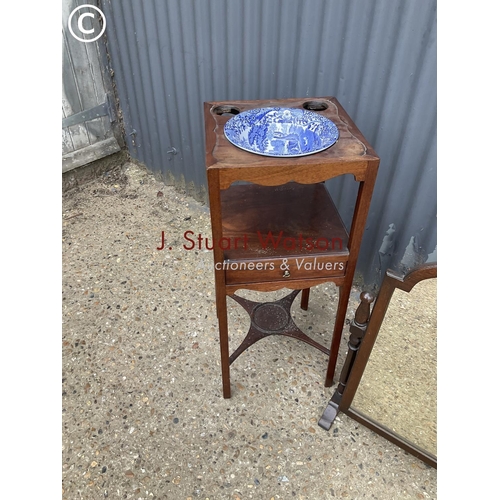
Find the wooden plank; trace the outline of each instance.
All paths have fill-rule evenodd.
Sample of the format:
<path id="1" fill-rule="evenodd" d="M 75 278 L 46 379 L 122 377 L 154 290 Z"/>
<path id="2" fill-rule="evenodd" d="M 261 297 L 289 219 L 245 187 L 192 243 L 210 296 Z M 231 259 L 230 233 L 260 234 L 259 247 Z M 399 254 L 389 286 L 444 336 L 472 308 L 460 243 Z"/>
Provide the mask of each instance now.
<path id="1" fill-rule="evenodd" d="M 73 7 L 73 1 L 70 5 L 66 2 L 65 9 L 63 9 L 63 25 L 64 39 L 67 50 L 69 62 L 69 67 L 65 65 L 64 67 L 71 70 L 76 86 L 78 95 L 66 92 L 67 97 L 70 99 L 70 103 L 74 113 L 95 107 L 105 100 L 105 91 L 101 96 L 97 96 L 95 79 L 100 78 L 102 88 L 102 77 L 96 50 L 96 43 L 84 43 L 74 38 L 68 30 L 67 22 L 70 13 Z M 99 119 L 90 124 L 85 125 L 87 131 L 89 143 L 93 144 L 105 136 L 105 131 Z M 77 15 L 81 12 L 92 12 L 87 8 L 83 8 Z M 65 88 L 67 79 L 63 76 L 63 84 Z M 76 108 L 81 106 L 81 110 Z"/>
<path id="2" fill-rule="evenodd" d="M 102 45 L 102 38 L 95 42 L 85 44 L 86 54 L 87 58 L 86 63 L 88 71 L 87 80 L 90 78 L 92 85 L 92 89 L 90 89 L 90 84 L 87 88 L 89 92 L 93 92 L 93 97 L 96 101 L 96 105 L 98 105 L 106 100 L 106 94 L 107 94 L 104 77 L 105 68 L 103 66 L 100 49 L 106 50 Z M 113 135 L 110 122 L 108 117 L 102 117 L 86 124 L 90 134 L 91 144 L 95 137 L 95 142 L 114 136 Z"/>
<path id="3" fill-rule="evenodd" d="M 71 136 L 71 135 L 68 130 L 63 128 L 62 131 L 62 151 L 63 155 L 64 155 L 71 152 L 75 150 L 73 143 Z M 65 118 L 66 116 L 64 108 L 64 104 L 62 110 L 62 117 Z"/>
<path id="4" fill-rule="evenodd" d="M 63 156 L 62 161 L 62 169 L 63 173 L 73 169 L 104 157 L 119 151 L 121 149 L 115 137 L 112 137 L 70 153 Z"/>
<path id="5" fill-rule="evenodd" d="M 62 101 L 62 105 L 65 117 L 72 115 L 83 110 L 73 65 L 72 64 L 70 50 L 66 34 L 63 29 L 62 39 L 63 43 L 62 52 L 63 76 Z M 66 129 L 71 138 L 74 151 L 89 146 L 90 142 L 87 130 L 85 124 L 78 124 Z"/>

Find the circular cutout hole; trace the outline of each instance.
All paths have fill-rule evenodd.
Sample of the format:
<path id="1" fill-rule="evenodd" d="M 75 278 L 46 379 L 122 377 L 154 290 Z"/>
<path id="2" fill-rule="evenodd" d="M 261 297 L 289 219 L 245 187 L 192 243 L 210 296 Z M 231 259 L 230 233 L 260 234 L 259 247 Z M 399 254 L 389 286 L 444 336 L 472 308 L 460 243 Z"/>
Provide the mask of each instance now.
<path id="1" fill-rule="evenodd" d="M 303 104 L 303 108 L 307 110 L 314 111 L 322 111 L 327 110 L 328 106 L 327 102 L 323 101 L 308 101 Z"/>
<path id="2" fill-rule="evenodd" d="M 238 108 L 228 105 L 221 105 L 223 106 L 218 106 L 212 111 L 216 114 L 222 116 L 232 116 L 236 115 L 240 113 L 240 111 Z"/>

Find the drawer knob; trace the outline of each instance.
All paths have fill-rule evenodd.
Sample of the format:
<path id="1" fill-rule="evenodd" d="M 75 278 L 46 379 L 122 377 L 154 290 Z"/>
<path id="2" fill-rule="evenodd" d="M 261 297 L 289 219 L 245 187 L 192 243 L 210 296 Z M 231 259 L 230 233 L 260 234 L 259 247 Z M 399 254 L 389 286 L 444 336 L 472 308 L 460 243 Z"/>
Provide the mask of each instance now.
<path id="1" fill-rule="evenodd" d="M 289 270 L 285 270 L 283 274 L 283 277 L 286 278 L 290 277 L 290 273 Z"/>

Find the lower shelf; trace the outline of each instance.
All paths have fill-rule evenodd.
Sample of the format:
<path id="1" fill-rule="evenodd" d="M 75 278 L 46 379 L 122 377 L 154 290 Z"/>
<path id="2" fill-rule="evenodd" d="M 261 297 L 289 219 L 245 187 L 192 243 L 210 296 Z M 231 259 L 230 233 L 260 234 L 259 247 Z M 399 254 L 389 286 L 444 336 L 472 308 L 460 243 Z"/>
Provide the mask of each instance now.
<path id="1" fill-rule="evenodd" d="M 267 282 L 280 280 L 307 279 L 344 276 L 349 254 L 348 247 L 348 234 L 335 206 L 323 183 L 307 185 L 290 183 L 281 186 L 237 185 L 221 192 L 223 237 L 218 243 L 224 251 L 224 262 L 215 263 L 219 270 L 225 270 L 226 284 L 231 285 L 246 283 Z"/>

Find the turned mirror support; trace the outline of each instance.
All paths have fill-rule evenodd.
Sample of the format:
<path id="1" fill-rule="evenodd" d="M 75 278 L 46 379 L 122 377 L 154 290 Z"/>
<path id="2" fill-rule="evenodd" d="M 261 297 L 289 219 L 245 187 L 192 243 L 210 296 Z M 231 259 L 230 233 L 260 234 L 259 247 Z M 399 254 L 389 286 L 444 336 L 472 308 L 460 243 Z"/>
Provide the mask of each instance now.
<path id="1" fill-rule="evenodd" d="M 362 292 L 360 296 L 361 302 L 356 311 L 354 320 L 349 329 L 351 334 L 349 338 L 347 356 L 340 377 L 338 385 L 322 416 L 317 424 L 326 430 L 329 430 L 339 411 L 339 405 L 360 345 L 365 334 L 370 314 L 370 305 L 374 300 L 374 296 L 368 292 Z"/>

